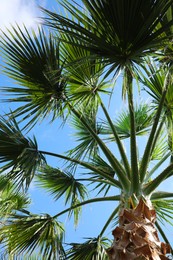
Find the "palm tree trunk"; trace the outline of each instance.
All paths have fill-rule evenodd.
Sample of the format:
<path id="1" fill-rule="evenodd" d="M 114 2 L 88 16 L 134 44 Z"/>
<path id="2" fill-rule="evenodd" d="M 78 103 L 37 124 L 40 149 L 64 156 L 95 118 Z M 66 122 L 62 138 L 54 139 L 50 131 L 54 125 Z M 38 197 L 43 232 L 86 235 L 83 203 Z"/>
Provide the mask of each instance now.
<path id="1" fill-rule="evenodd" d="M 171 252 L 170 245 L 160 242 L 155 225 L 156 217 L 156 213 L 152 206 L 148 202 L 144 202 L 141 198 L 139 204 L 133 209 L 123 209 L 120 214 L 119 222 L 119 226 L 113 230 L 114 241 L 111 248 L 107 250 L 110 260 L 142 260 L 146 259 L 151 260 L 163 260 L 170 259 L 165 255 Z"/>

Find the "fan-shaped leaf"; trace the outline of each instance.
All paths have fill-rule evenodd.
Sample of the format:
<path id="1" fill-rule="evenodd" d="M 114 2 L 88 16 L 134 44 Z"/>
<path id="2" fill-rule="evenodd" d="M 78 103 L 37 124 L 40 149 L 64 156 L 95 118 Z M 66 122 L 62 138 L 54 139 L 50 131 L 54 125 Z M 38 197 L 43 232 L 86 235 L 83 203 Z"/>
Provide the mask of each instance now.
<path id="1" fill-rule="evenodd" d="M 66 69 L 68 77 L 67 94 L 71 101 L 75 101 L 75 103 L 84 103 L 84 106 L 89 108 L 93 107 L 97 107 L 99 103 L 99 99 L 97 94 L 98 92 L 103 93 L 110 93 L 106 89 L 111 85 L 106 82 L 104 82 L 103 77 L 103 66 L 100 60 L 90 59 L 91 54 L 89 50 L 84 49 L 84 48 L 79 46 L 79 40 L 72 37 L 70 35 L 62 34 L 61 37 L 63 41 L 61 43 L 61 51 L 62 59 L 65 60 Z M 68 41 L 73 41 L 73 44 L 69 44 Z"/>
<path id="2" fill-rule="evenodd" d="M 165 136 L 164 131 L 161 131 L 160 135 L 155 145 L 154 149 L 152 153 L 151 160 L 161 160 L 165 154 L 168 149 L 167 136 Z"/>
<path id="3" fill-rule="evenodd" d="M 11 36 L 3 34 L 2 43 L 3 52 L 6 59 L 6 65 L 4 69 L 5 74 L 15 80 L 20 86 L 8 88 L 8 87 L 3 88 L 2 90 L 12 97 L 5 100 L 6 101 L 20 102 L 25 102 L 25 104 L 15 110 L 15 114 L 22 117 L 24 120 L 30 118 L 27 126 L 33 126 L 39 119 L 43 119 L 52 112 L 52 120 L 62 113 L 64 105 L 64 96 L 66 81 L 65 77 L 62 74 L 63 66 L 63 62 L 60 61 L 59 52 L 59 42 L 54 40 L 52 35 L 47 36 L 43 30 L 39 30 L 39 34 L 37 36 L 35 32 L 29 33 L 27 29 L 23 32 L 19 27 L 17 31 L 14 27 L 12 32 L 10 32 Z"/>
<path id="4" fill-rule="evenodd" d="M 141 103 L 138 105 L 136 105 L 134 113 L 135 115 L 135 119 L 136 135 L 146 135 L 149 131 L 152 125 L 152 122 L 153 116 L 151 107 L 147 104 L 145 103 Z M 125 139 L 130 137 L 130 115 L 128 110 L 123 110 L 118 116 L 114 124 L 118 134 L 121 139 Z M 101 134 L 107 135 L 105 134 L 110 134 L 110 137 L 107 138 L 108 141 L 114 141 L 114 139 L 111 128 L 107 122 L 103 122 L 101 130 Z"/>
<path id="5" fill-rule="evenodd" d="M 73 20 L 47 10 L 43 10 L 51 17 L 47 19 L 48 25 L 64 33 L 71 35 L 75 38 L 80 39 L 80 46 L 84 46 L 92 51 L 94 56 L 100 57 L 104 57 L 105 64 L 112 64 L 108 70 L 112 72 L 115 68 L 117 70 L 127 64 L 136 62 L 139 64 L 142 57 L 152 52 L 163 45 L 161 44 L 173 36 L 163 34 L 163 32 L 169 30 L 169 28 L 173 23 L 173 19 L 170 19 L 168 27 L 168 21 L 163 24 L 160 28 L 157 27 L 160 22 L 172 3 L 172 1 L 161 0 L 153 1 L 145 1 L 147 0 L 133 2 L 129 0 L 118 1 L 118 0 L 105 1 L 93 0 L 92 2 L 89 0 L 83 0 L 84 8 L 79 5 L 75 6 L 75 1 L 71 4 L 66 0 L 60 2 L 73 17 Z"/>
<path id="6" fill-rule="evenodd" d="M 86 157 L 91 158 L 95 156 L 95 155 L 98 151 L 99 150 L 97 141 L 95 140 L 87 128 L 83 124 L 80 119 L 75 116 L 73 116 L 71 121 L 71 125 L 73 126 L 75 130 L 74 135 L 79 143 L 79 145 L 75 146 L 76 147 L 68 151 L 69 156 L 78 159 L 85 159 Z M 96 122 L 97 108 L 83 107 L 80 106 L 79 109 L 84 119 L 90 126 L 95 133 L 99 134 L 101 130 L 101 126 L 100 124 Z"/>
<path id="7" fill-rule="evenodd" d="M 69 260 L 79 260 L 83 259 L 88 260 L 95 260 L 93 259 L 102 260 L 108 260 L 108 256 L 105 250 L 105 248 L 108 248 L 109 246 L 109 241 L 105 238 L 89 238 L 85 243 L 82 244 L 78 243 L 69 244 L 73 247 L 67 252 L 67 256 Z"/>
<path id="8" fill-rule="evenodd" d="M 93 176 L 92 179 L 91 184 L 94 185 L 94 190 L 99 189 L 97 194 L 100 194 L 102 191 L 105 197 L 106 195 L 110 189 L 112 185 L 111 184 L 107 179 L 106 177 L 104 178 L 101 176 L 96 172 L 91 172 L 90 175 Z M 105 161 L 97 154 L 91 159 L 93 164 L 96 168 L 99 168 L 103 170 L 101 171 L 108 175 L 114 178 L 115 172 L 109 164 Z M 90 177 L 88 180 L 90 181 Z"/>
<path id="9" fill-rule="evenodd" d="M 58 222 L 50 216 L 46 214 L 41 216 L 37 215 L 24 215 L 15 214 L 11 218 L 5 227 L 0 228 L 0 234 L 3 234 L 4 238 L 3 242 L 10 253 L 18 254 L 25 253 L 32 254 L 36 248 L 41 255 L 42 255 L 42 259 L 51 259 L 49 260 L 60 259 L 64 254 L 64 250 L 62 245 L 62 241 L 64 233 L 64 230 L 62 224 Z"/>
<path id="10" fill-rule="evenodd" d="M 87 191 L 85 186 L 74 178 L 70 173 L 66 173 L 59 170 L 60 169 L 53 168 L 48 165 L 41 169 L 40 170 L 40 174 L 37 175 L 38 180 L 38 184 L 39 186 L 44 188 L 52 194 L 57 201 L 61 196 L 65 196 L 65 204 L 69 203 L 71 207 L 79 203 L 85 199 L 87 195 Z M 70 211 L 69 215 L 74 214 L 74 220 L 76 226 L 78 222 L 79 215 L 81 212 L 81 207 L 77 207 Z"/>
<path id="11" fill-rule="evenodd" d="M 0 205 L 1 209 L 0 214 L 1 219 L 4 218 L 8 217 L 8 215 L 17 210 L 22 210 L 29 206 L 30 202 L 30 200 L 26 194 L 21 192 L 16 191 L 16 185 L 9 181 L 9 179 L 5 176 L 0 175 Z"/>
<path id="12" fill-rule="evenodd" d="M 153 200 L 152 202 L 157 214 L 157 218 L 160 223 L 164 224 L 164 221 L 172 225 L 173 225 L 173 200 L 160 199 L 161 200 Z"/>
<path id="13" fill-rule="evenodd" d="M 14 179 L 19 186 L 23 186 L 25 184 L 26 188 L 28 188 L 34 176 L 37 167 L 41 165 L 45 160 L 41 153 L 39 153 L 35 136 L 32 141 L 32 139 L 24 137 L 14 117 L 6 118 L 1 116 L 0 119 L 0 163 L 2 163 L 1 172 L 8 169 L 8 173 L 7 175 L 10 179 Z"/>

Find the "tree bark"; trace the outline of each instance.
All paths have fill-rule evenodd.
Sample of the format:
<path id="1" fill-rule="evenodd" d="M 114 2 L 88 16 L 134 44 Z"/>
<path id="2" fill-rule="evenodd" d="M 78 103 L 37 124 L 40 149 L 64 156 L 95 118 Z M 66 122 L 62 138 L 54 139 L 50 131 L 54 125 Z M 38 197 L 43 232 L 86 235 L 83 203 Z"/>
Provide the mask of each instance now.
<path id="1" fill-rule="evenodd" d="M 152 206 L 140 199 L 139 204 L 133 209 L 123 209 L 120 214 L 119 222 L 119 226 L 114 229 L 112 233 L 114 237 L 114 241 L 113 242 L 112 247 L 107 250 L 108 255 L 110 260 L 161 260 L 165 260 L 170 259 L 165 255 L 171 252 L 171 249 L 169 245 L 162 242 L 160 242 L 157 231 L 154 224 L 156 220 L 156 213 Z"/>

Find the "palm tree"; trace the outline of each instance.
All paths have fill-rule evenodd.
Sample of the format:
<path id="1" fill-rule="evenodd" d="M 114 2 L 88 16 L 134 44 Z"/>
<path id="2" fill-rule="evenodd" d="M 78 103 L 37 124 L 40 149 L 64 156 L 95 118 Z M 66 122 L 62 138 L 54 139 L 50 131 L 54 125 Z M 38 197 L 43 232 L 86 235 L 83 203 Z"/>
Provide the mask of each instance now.
<path id="1" fill-rule="evenodd" d="M 173 210 L 172 192 L 158 190 L 160 184 L 172 176 L 173 172 L 172 155 L 173 150 L 172 95 L 172 56 L 173 18 L 172 14 L 173 0 L 82 0 L 80 4 L 64 0 L 60 2 L 69 14 L 65 16 L 43 9 L 47 16 L 45 20 L 46 25 L 53 30 L 49 33 L 40 28 L 38 33 L 13 28 L 1 37 L 1 45 L 5 59 L 4 72 L 17 83 L 17 87 L 4 87 L 0 89 L 8 97 L 3 101 L 21 104 L 15 110 L 1 116 L 0 125 L 0 161 L 2 165 L 1 171 L 8 180 L 15 182 L 15 192 L 27 191 L 33 180 L 52 195 L 55 201 L 64 196 L 65 202 L 64 209 L 53 216 L 46 214 L 39 215 L 20 208 L 10 210 L 6 216 L 0 231 L 3 243 L 9 255 L 18 257 L 32 254 L 36 251 L 42 259 L 121 259 L 168 259 L 167 254 L 172 252 L 170 244 L 161 225 L 162 221 L 171 222 Z M 97 237 L 89 238 L 83 243 L 71 243 L 66 250 L 63 245 L 65 229 L 59 219 L 64 213 L 73 218 L 76 226 L 83 206 L 91 203 L 112 201 L 117 203 Z M 51 122 L 61 117 L 63 124 L 70 122 L 74 130 L 78 145 L 63 154 L 40 150 L 35 137 L 27 137 L 30 131 L 39 120 L 44 120 L 50 114 Z M 119 77 L 121 77 L 123 104 L 128 104 L 113 120 L 112 111 L 116 106 L 116 85 L 119 85 Z M 64 170 L 47 164 L 46 159 L 47 155 L 61 159 L 66 163 Z M 150 102 L 138 102 L 138 92 L 142 93 L 143 88 L 151 98 Z M 117 225 L 113 231 L 113 242 L 104 235 L 112 222 Z M 165 242 L 159 242 L 158 230 Z M 79 167 L 85 169 L 80 177 Z M 142 141 L 143 150 L 137 146 Z M 97 192 L 89 192 L 88 187 Z"/>

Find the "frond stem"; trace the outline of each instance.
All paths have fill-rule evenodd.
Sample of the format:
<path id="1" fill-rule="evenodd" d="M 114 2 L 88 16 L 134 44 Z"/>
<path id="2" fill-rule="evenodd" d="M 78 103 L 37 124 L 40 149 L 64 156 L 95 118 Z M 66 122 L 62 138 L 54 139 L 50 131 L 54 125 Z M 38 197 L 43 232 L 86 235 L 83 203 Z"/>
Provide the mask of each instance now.
<path id="1" fill-rule="evenodd" d="M 169 192 L 157 191 L 158 192 L 153 192 L 151 196 L 151 200 L 156 200 L 168 198 L 173 198 L 173 193 Z"/>
<path id="2" fill-rule="evenodd" d="M 106 223 L 101 231 L 99 236 L 102 237 L 102 236 L 109 225 L 112 220 L 118 212 L 119 210 L 119 206 L 117 206 L 108 219 Z"/>
<path id="3" fill-rule="evenodd" d="M 86 200 L 82 202 L 72 206 L 64 210 L 53 216 L 53 218 L 55 218 L 59 217 L 59 216 L 64 214 L 78 207 L 80 207 L 87 204 L 98 202 L 114 201 L 119 201 L 119 196 L 110 196 L 108 197 L 104 197 L 96 198 L 88 200 Z"/>
<path id="4" fill-rule="evenodd" d="M 173 175 L 173 163 L 168 166 L 168 167 L 163 170 L 161 174 L 160 174 L 154 179 L 149 183 L 148 183 L 144 189 L 144 194 L 148 195 L 152 193 L 164 180 Z"/>
<path id="5" fill-rule="evenodd" d="M 112 121 L 102 101 L 100 97 L 100 103 L 103 111 L 107 119 L 112 131 L 114 136 L 119 149 L 120 154 L 125 168 L 127 173 L 128 178 L 131 179 L 131 172 L 129 163 L 123 146 L 121 141 L 116 130 L 115 126 L 114 126 Z"/>
<path id="6" fill-rule="evenodd" d="M 163 108 L 166 95 L 168 89 L 169 81 L 169 72 L 168 72 L 165 78 L 165 79 L 162 96 L 156 113 L 153 125 L 150 133 L 146 147 L 143 155 L 141 163 L 139 173 L 140 171 L 140 176 L 141 182 L 143 182 L 148 166 L 150 160 L 151 154 L 153 147 L 153 143 L 155 139 L 155 136 L 159 122 L 161 114 Z"/>
<path id="7" fill-rule="evenodd" d="M 57 157 L 61 159 L 67 160 L 68 161 L 73 162 L 84 167 L 93 171 L 94 172 L 96 172 L 101 176 L 105 178 L 111 182 L 113 186 L 114 185 L 116 187 L 122 188 L 122 187 L 119 181 L 117 180 L 116 180 L 110 176 L 99 169 L 100 168 L 95 167 L 92 165 L 86 162 L 81 161 L 70 157 L 68 157 L 64 155 L 54 153 L 50 152 L 44 151 L 39 150 L 40 153 L 51 156 Z"/>
<path id="8" fill-rule="evenodd" d="M 170 152 L 168 153 L 160 160 L 159 161 L 150 171 L 148 175 L 146 176 L 145 181 L 146 183 L 148 180 L 159 167 L 166 161 L 171 154 Z"/>
<path id="9" fill-rule="evenodd" d="M 99 137 L 97 133 L 95 133 L 88 123 L 86 121 L 84 117 L 69 103 L 68 104 L 70 109 L 73 113 L 82 123 L 97 142 L 100 147 L 108 160 L 115 171 L 122 186 L 124 190 L 129 190 L 130 182 L 127 177 L 125 172 L 122 166 L 112 153 L 105 144 Z"/>
<path id="10" fill-rule="evenodd" d="M 112 185 L 112 183 L 110 181 L 102 179 L 96 178 L 98 179 L 94 178 L 80 178 L 75 180 L 80 182 L 81 181 L 88 181 L 89 183 L 89 181 L 97 183 L 97 182 L 102 183 L 109 184 L 107 185 Z"/>
<path id="11" fill-rule="evenodd" d="M 165 233 L 162 229 L 158 222 L 156 220 L 155 224 L 158 230 L 165 242 L 166 243 L 170 245 L 171 245 L 165 234 Z M 171 246 L 171 254 L 173 254 L 173 250 Z"/>
<path id="12" fill-rule="evenodd" d="M 158 129 L 156 131 L 152 146 L 151 151 L 151 156 L 152 154 L 154 149 L 157 141 L 159 137 L 161 131 L 165 122 L 165 120 L 166 116 L 164 115 L 159 126 L 158 125 Z"/>
<path id="13" fill-rule="evenodd" d="M 130 117 L 130 142 L 131 160 L 131 169 L 132 173 L 131 176 L 132 183 L 131 192 L 134 193 L 134 192 L 138 194 L 139 190 L 139 181 L 138 162 L 137 146 L 136 141 L 136 131 L 135 116 L 133 100 L 133 89 L 132 82 L 133 80 L 131 72 L 129 68 L 127 67 L 124 72 L 127 79 L 127 88 L 128 102 Z"/>

